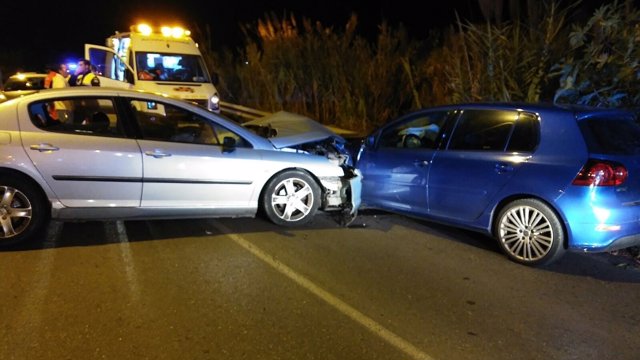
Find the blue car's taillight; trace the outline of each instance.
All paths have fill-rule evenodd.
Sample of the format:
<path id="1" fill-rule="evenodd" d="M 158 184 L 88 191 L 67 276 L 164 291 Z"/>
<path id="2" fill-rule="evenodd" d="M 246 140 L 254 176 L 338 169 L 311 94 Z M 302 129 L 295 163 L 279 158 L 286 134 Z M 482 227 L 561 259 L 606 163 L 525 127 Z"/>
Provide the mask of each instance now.
<path id="1" fill-rule="evenodd" d="M 627 170 L 622 164 L 616 162 L 603 160 L 589 159 L 573 181 L 571 184 L 581 186 L 617 186 L 623 184 L 626 180 L 628 175 Z"/>

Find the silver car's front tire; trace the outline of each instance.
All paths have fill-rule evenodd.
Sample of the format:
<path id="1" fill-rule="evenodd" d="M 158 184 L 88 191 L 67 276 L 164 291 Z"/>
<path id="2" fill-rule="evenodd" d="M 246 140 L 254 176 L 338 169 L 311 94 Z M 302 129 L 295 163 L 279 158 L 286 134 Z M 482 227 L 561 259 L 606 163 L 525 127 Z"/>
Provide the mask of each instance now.
<path id="1" fill-rule="evenodd" d="M 539 265 L 548 264 L 560 258 L 564 252 L 564 232 L 558 217 L 552 209 L 544 203 L 535 199 L 521 199 L 509 203 L 500 213 L 496 222 L 496 235 L 502 249 L 508 257 L 517 262 L 527 265 Z"/>
<path id="2" fill-rule="evenodd" d="M 5 246 L 29 240 L 48 222 L 48 213 L 46 210 L 46 202 L 43 198 L 40 192 L 30 181 L 8 175 L 0 175 L 0 246 Z"/>
<path id="3" fill-rule="evenodd" d="M 320 204 L 320 188 L 312 177 L 302 171 L 294 170 L 290 170 L 277 175 L 269 181 L 263 192 L 261 201 L 264 212 L 269 220 L 279 225 L 293 226 L 305 224 L 311 220 L 315 214 Z"/>

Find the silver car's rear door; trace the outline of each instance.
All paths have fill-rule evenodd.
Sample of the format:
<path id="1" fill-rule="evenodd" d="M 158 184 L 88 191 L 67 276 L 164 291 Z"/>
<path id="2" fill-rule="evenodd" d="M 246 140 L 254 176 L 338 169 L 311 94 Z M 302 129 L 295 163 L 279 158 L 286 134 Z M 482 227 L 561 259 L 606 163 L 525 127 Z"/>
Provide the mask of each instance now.
<path id="1" fill-rule="evenodd" d="M 23 147 L 31 160 L 63 205 L 70 207 L 136 207 L 140 205 L 142 186 L 142 162 L 140 150 L 135 139 L 126 139 L 120 130 L 118 115 L 114 110 L 113 101 L 108 98 L 76 98 L 56 101 L 50 100 L 25 103 L 18 111 Z"/>

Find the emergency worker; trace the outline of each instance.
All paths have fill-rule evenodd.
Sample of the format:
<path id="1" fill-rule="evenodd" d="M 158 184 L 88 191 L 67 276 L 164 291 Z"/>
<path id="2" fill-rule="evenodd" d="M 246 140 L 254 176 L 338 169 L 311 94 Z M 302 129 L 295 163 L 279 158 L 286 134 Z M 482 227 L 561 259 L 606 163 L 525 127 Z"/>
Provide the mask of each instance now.
<path id="1" fill-rule="evenodd" d="M 63 88 L 68 86 L 65 80 L 64 76 L 61 72 L 61 65 L 55 66 L 57 65 L 47 65 L 47 76 L 44 81 L 44 88 Z"/>
<path id="2" fill-rule="evenodd" d="M 92 71 L 91 64 L 89 60 L 83 59 L 78 62 L 75 74 L 77 75 L 75 82 L 75 86 L 100 86 L 100 81 L 98 77 Z"/>
<path id="3" fill-rule="evenodd" d="M 68 86 L 67 82 L 62 73 L 64 64 L 58 65 L 49 65 L 46 67 L 47 71 L 47 76 L 44 81 L 44 88 L 50 89 L 53 88 L 64 88 Z M 48 112 L 51 119 L 64 122 L 69 116 L 69 107 L 66 101 L 57 101 L 48 103 Z"/>
<path id="4" fill-rule="evenodd" d="M 62 75 L 66 82 L 68 84 L 70 76 L 71 75 L 69 70 L 67 64 L 62 63 L 59 65 L 58 72 L 58 73 Z"/>

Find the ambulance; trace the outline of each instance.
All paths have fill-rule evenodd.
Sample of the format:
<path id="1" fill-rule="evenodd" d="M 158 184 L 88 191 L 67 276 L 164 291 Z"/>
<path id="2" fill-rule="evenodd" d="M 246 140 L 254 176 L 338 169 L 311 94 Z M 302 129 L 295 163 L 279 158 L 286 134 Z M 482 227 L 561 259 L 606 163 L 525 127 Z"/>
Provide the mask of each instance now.
<path id="1" fill-rule="evenodd" d="M 154 28 L 146 24 L 140 24 L 131 27 L 129 32 L 118 32 L 106 39 L 106 46 L 85 44 L 85 56 L 95 67 L 102 86 L 143 90 L 196 103 L 213 111 L 219 112 L 219 96 L 198 46 L 190 36 L 190 32 L 180 27 L 166 27 Z"/>

